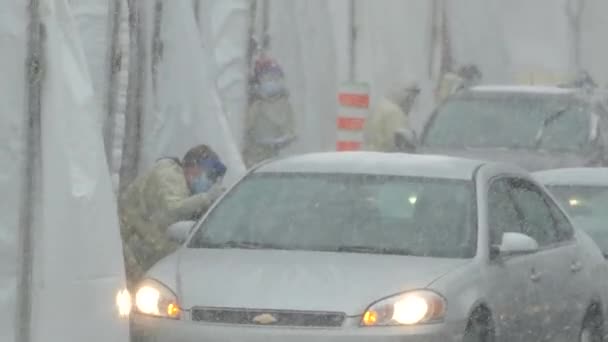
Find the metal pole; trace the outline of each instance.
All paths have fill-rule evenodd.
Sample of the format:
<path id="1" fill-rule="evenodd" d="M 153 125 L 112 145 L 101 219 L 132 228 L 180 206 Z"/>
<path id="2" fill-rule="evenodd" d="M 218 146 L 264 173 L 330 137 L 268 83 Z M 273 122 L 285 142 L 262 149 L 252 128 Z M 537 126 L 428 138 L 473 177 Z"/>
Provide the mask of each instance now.
<path id="1" fill-rule="evenodd" d="M 356 0 L 350 0 L 349 13 L 349 68 L 348 77 L 350 82 L 354 82 L 356 79 L 357 53 L 357 30 L 358 32 L 356 16 L 357 16 Z"/>
<path id="2" fill-rule="evenodd" d="M 270 23 L 270 14 L 269 16 L 270 8 L 270 4 L 269 0 L 263 0 L 262 7 L 262 36 L 260 42 L 263 51 L 268 51 L 270 47 L 270 36 L 268 32 Z"/>
<path id="3" fill-rule="evenodd" d="M 438 0 L 432 0 L 431 5 L 431 29 L 429 51 L 429 55 L 428 74 L 429 78 L 433 78 L 435 75 L 437 59 L 437 50 L 439 49 L 439 45 L 438 41 L 439 37 L 438 18 L 438 13 L 439 5 Z"/>
<path id="4" fill-rule="evenodd" d="M 248 109 L 253 101 L 253 74 L 256 55 L 258 51 L 259 47 L 259 43 L 257 43 L 255 38 L 256 32 L 256 22 L 258 6 L 258 0 L 252 0 L 250 4 L 249 13 L 248 43 L 247 56 L 248 67 L 247 74 L 248 78 L 247 99 L 247 107 Z"/>
<path id="5" fill-rule="evenodd" d="M 200 5 L 201 0 L 193 0 L 193 9 L 195 17 L 196 22 L 200 30 Z"/>
<path id="6" fill-rule="evenodd" d="M 38 204 L 35 195 L 40 182 L 41 158 L 41 99 L 43 72 L 43 54 L 44 28 L 41 22 L 39 12 L 39 0 L 29 0 L 28 53 L 26 60 L 27 99 L 26 124 L 26 157 L 23 167 L 23 174 L 24 178 L 22 203 L 20 208 L 19 227 L 19 252 L 18 256 L 19 274 L 17 292 L 16 342 L 31 342 L 32 287 L 34 256 L 34 244 L 33 240 L 35 225 L 35 216 Z"/>
<path id="7" fill-rule="evenodd" d="M 585 0 L 568 0 L 565 4 L 566 15 L 569 22 L 571 34 L 572 63 L 577 73 L 582 67 L 581 57 L 582 41 L 582 16 L 586 5 Z"/>
<path id="8" fill-rule="evenodd" d="M 163 50 L 163 43 L 161 37 L 162 24 L 163 2 L 162 0 L 156 0 L 154 10 L 154 24 L 152 43 L 152 53 L 151 68 L 153 87 L 154 94 L 157 95 L 158 85 L 158 65 L 162 58 Z"/>
<path id="9" fill-rule="evenodd" d="M 108 62 L 107 95 L 105 105 L 106 117 L 104 123 L 104 144 L 109 171 L 114 170 L 113 149 L 115 137 L 116 113 L 116 100 L 118 92 L 118 75 L 121 69 L 122 55 L 119 46 L 119 42 L 121 10 L 121 6 L 122 0 L 114 0 L 109 2 L 109 16 L 108 14 L 110 37 L 110 45 L 108 53 Z"/>
<path id="10" fill-rule="evenodd" d="M 453 62 L 451 48 L 451 34 L 450 36 L 448 17 L 447 4 L 445 0 L 440 0 L 439 4 L 440 6 L 440 19 L 441 23 L 440 28 L 441 55 L 440 75 L 441 75 L 453 69 Z"/>

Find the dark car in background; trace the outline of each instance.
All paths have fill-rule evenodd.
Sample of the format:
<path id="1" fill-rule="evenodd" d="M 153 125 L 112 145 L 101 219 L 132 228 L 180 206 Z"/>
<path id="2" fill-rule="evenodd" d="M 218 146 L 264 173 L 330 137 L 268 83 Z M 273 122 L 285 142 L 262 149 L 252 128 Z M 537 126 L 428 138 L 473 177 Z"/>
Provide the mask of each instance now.
<path id="1" fill-rule="evenodd" d="M 514 163 L 532 171 L 565 167 L 594 166 L 608 166 L 608 117 L 605 107 L 603 94 L 593 90 L 539 86 L 477 86 L 459 92 L 451 97 L 433 112 L 418 137 L 411 141 L 412 133 L 398 134 L 396 138 L 408 140 L 404 146 L 411 146 L 416 153 L 429 154 L 439 154 Z"/>

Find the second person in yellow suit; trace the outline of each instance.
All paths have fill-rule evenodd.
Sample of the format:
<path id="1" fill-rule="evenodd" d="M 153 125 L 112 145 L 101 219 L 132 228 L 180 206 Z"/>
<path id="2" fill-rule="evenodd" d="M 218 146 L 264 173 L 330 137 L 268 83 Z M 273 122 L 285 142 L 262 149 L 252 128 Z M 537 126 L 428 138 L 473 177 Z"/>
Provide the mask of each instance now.
<path id="1" fill-rule="evenodd" d="M 415 83 L 410 84 L 393 88 L 379 103 L 367 121 L 365 128 L 364 145 L 366 150 L 385 152 L 396 152 L 397 148 L 395 142 L 395 134 L 398 130 L 407 128 L 409 124 L 409 114 L 420 92 L 419 86 Z"/>

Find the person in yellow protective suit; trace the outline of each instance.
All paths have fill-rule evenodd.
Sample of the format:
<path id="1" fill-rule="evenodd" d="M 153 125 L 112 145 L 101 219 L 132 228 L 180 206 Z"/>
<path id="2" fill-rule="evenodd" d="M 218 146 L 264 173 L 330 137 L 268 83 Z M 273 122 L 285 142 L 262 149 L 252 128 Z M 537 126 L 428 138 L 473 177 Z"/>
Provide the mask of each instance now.
<path id="1" fill-rule="evenodd" d="M 119 198 L 119 208 L 127 277 L 130 287 L 139 281 L 145 272 L 158 261 L 175 250 L 178 246 L 167 238 L 166 231 L 169 225 L 181 221 L 198 219 L 223 192 L 221 181 L 227 169 L 214 151 L 206 145 L 200 145 L 189 150 L 181 161 L 176 158 L 160 158 L 151 169 L 134 180 Z"/>
<path id="2" fill-rule="evenodd" d="M 400 129 L 408 128 L 409 122 L 409 114 L 421 90 L 416 83 L 412 83 L 405 86 L 394 87 L 379 103 L 365 124 L 364 143 L 365 150 L 388 152 L 395 152 L 398 150 L 395 144 L 395 133 Z"/>
<path id="3" fill-rule="evenodd" d="M 246 166 L 251 167 L 264 160 L 278 156 L 281 151 L 292 143 L 296 138 L 294 113 L 289 98 L 289 94 L 285 82 L 283 71 L 275 60 L 263 55 L 256 63 L 252 85 L 252 96 L 245 120 L 243 155 Z"/>

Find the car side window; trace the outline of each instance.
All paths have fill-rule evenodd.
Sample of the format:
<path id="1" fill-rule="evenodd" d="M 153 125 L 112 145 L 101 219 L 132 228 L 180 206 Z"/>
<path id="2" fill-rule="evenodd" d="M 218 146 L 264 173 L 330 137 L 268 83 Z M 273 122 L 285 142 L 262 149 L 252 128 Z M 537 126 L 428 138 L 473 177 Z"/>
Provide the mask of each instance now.
<path id="1" fill-rule="evenodd" d="M 544 194 L 540 188 L 528 181 L 520 179 L 516 179 L 512 181 L 512 195 L 515 201 L 516 206 L 522 217 L 523 233 L 528 235 L 536 240 L 540 246 L 547 246 L 559 242 L 559 238 L 558 233 L 555 227 L 556 223 L 550 208 L 547 202 Z"/>
<path id="2" fill-rule="evenodd" d="M 506 232 L 511 232 L 522 233 L 522 224 L 509 190 L 510 185 L 508 179 L 500 179 L 494 181 L 490 186 L 488 194 L 488 220 L 490 227 L 490 237 L 492 245 L 499 245 L 502 241 L 502 235 Z"/>

